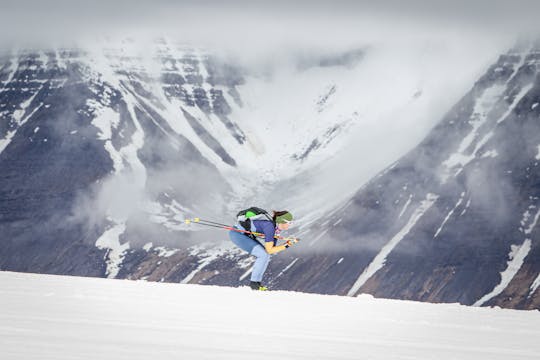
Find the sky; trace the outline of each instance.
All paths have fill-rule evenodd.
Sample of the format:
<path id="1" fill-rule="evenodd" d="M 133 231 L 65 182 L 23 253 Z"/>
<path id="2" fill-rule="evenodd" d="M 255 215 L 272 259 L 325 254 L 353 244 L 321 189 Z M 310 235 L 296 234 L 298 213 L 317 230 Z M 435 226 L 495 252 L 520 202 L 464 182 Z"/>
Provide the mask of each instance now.
<path id="1" fill-rule="evenodd" d="M 540 2 L 531 0 L 503 1 L 476 0 L 468 1 L 411 0 L 405 2 L 390 0 L 373 2 L 361 0 L 313 1 L 246 1 L 242 0 L 220 1 L 211 0 L 183 1 L 162 0 L 150 1 L 117 0 L 113 1 L 23 0 L 0 0 L 0 48 L 33 48 L 57 46 L 74 47 L 103 42 L 103 38 L 114 39 L 136 38 L 141 45 L 146 38 L 148 46 L 157 37 L 167 37 L 186 44 L 209 49 L 215 54 L 219 52 L 233 57 L 235 62 L 258 67 L 262 61 L 273 61 L 325 52 L 339 52 L 354 48 L 361 48 L 371 43 L 383 43 L 400 45 L 424 39 L 446 43 L 473 42 L 480 45 L 476 51 L 487 51 L 483 45 L 494 44 L 501 48 L 508 48 L 519 35 L 540 34 L 540 25 L 535 17 L 540 11 Z"/>
<path id="2" fill-rule="evenodd" d="M 164 0 L 135 2 L 126 0 L 106 1 L 79 1 L 57 0 L 44 1 L 20 0 L 2 0 L 0 4 L 0 31 L 3 35 L 0 43 L 30 43 L 34 45 L 74 41 L 95 36 L 123 36 L 132 34 L 152 36 L 156 33 L 177 34 L 185 40 L 200 43 L 205 42 L 214 46 L 239 47 L 244 49 L 248 46 L 263 47 L 288 46 L 349 46 L 351 41 L 357 41 L 363 37 L 401 38 L 405 36 L 417 36 L 435 31 L 453 34 L 474 32 L 497 37 L 539 31 L 535 15 L 540 12 L 540 2 L 531 0 L 503 1 L 475 0 L 440 1 L 414 0 L 405 2 L 392 0 L 374 2 L 345 0 L 329 1 L 232 1 L 178 1 Z"/>

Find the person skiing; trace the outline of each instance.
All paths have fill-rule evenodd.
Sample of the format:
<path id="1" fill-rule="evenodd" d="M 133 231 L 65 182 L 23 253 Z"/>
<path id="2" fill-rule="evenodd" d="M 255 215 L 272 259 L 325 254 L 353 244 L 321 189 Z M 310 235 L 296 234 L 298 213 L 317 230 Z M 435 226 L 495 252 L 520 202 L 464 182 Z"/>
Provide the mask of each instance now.
<path id="1" fill-rule="evenodd" d="M 270 260 L 270 255 L 278 253 L 288 248 L 292 243 L 289 241 L 282 245 L 277 245 L 277 240 L 273 236 L 284 230 L 288 230 L 293 219 L 293 215 L 288 211 L 273 211 L 272 217 L 263 209 L 253 207 L 239 212 L 237 216 L 238 222 L 234 227 L 238 229 L 264 234 L 264 246 L 257 240 L 253 234 L 247 234 L 232 230 L 229 233 L 229 237 L 234 244 L 243 250 L 256 257 L 256 260 L 252 269 L 250 285 L 251 289 L 256 290 L 267 290 L 267 288 L 261 284 L 262 279 Z"/>

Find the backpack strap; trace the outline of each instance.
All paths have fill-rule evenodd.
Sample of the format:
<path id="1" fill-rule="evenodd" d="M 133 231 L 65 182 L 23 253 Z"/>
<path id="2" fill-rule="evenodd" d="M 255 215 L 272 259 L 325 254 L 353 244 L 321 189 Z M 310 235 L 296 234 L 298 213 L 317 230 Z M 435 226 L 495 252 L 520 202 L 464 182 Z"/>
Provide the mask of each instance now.
<path id="1" fill-rule="evenodd" d="M 269 221 L 276 225 L 272 218 L 267 211 L 261 208 L 255 207 L 251 207 L 247 209 L 241 211 L 237 215 L 237 222 L 244 230 L 248 231 L 252 231 L 256 230 L 252 228 L 252 220 L 262 220 Z"/>

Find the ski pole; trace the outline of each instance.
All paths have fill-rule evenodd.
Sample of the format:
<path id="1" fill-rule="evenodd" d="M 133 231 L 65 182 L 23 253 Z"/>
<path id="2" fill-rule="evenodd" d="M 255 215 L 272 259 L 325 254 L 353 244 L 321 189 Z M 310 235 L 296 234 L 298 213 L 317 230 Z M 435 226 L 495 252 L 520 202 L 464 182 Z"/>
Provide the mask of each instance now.
<path id="1" fill-rule="evenodd" d="M 189 221 L 189 222 L 193 222 L 198 223 L 202 225 L 206 225 L 210 226 L 226 228 L 226 229 L 230 229 L 232 227 L 229 225 L 209 220 L 203 219 L 196 217 L 197 218 L 189 219 L 191 220 L 186 220 L 186 224 Z M 278 239 L 289 240 L 296 240 L 296 241 L 300 240 L 300 239 L 293 237 L 285 237 L 277 235 L 273 236 Z M 252 233 L 257 236 L 262 235 L 263 238 L 265 234 L 256 233 Z M 246 231 L 250 234 L 252 232 Z"/>
<path id="2" fill-rule="evenodd" d="M 199 221 L 200 219 L 196 218 L 194 219 L 186 219 L 185 222 L 187 224 L 195 223 L 201 225 L 208 226 L 228 230 L 254 235 L 260 237 L 264 237 L 264 234 L 240 229 L 227 225 L 221 225 L 204 223 Z"/>
<path id="3" fill-rule="evenodd" d="M 232 228 L 230 227 L 232 226 L 221 223 L 203 219 L 197 217 L 193 219 L 191 221 L 205 225 L 213 225 L 218 227 L 222 227 L 228 229 Z M 298 242 L 300 239 L 293 237 L 285 237 L 278 235 L 274 235 L 274 238 L 282 240 L 290 240 L 294 242 Z M 243 230 L 241 230 L 251 234 L 252 234 L 256 236 L 264 237 L 264 234 L 260 233 L 251 232 Z M 232 229 L 235 230 L 236 228 Z"/>
<path id="4" fill-rule="evenodd" d="M 266 236 L 261 233 L 253 232 L 237 228 L 232 226 L 198 218 L 194 218 L 192 219 L 186 219 L 185 222 L 187 224 L 195 223 L 201 225 L 207 226 L 229 230 L 252 235 L 263 238 Z M 295 243 L 299 241 L 300 239 L 293 237 L 285 237 L 278 235 L 274 235 L 274 238 L 287 241 L 291 241 Z"/>
<path id="5" fill-rule="evenodd" d="M 199 218 L 194 218 L 193 221 L 196 222 L 203 222 L 216 225 L 223 226 L 229 226 L 229 225 L 221 223 L 208 220 Z"/>

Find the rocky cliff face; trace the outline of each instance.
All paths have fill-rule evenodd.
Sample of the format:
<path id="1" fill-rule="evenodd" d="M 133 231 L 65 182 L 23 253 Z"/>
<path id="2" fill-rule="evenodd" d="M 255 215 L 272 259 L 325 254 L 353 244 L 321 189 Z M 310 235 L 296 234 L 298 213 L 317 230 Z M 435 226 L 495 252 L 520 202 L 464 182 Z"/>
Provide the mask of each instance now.
<path id="1" fill-rule="evenodd" d="M 213 116 L 237 143 L 245 142 L 243 134 L 228 118 L 230 109 L 223 95 L 224 90 L 235 95 L 234 87 L 242 81 L 231 68 L 225 71 L 210 59 L 193 51 L 181 51 L 158 41 L 159 68 L 156 74 L 149 74 L 147 69 L 140 67 L 140 57 L 135 60 L 114 49 L 95 55 L 86 50 L 24 51 L 5 53 L 1 59 L 0 82 L 0 162 L 2 170 L 0 177 L 0 229 L 2 244 L 0 268 L 12 270 L 98 276 L 115 273 L 118 269 L 112 264 L 121 258 L 119 249 L 126 241 L 119 238 L 119 229 L 128 229 L 134 233 L 130 238 L 133 244 L 149 235 L 160 237 L 164 242 L 171 237 L 169 228 L 162 226 L 167 220 L 172 227 L 180 223 L 171 218 L 195 200 L 208 195 L 189 193 L 194 186 L 208 181 L 197 176 L 211 177 L 214 191 L 226 192 L 228 188 L 221 175 L 207 157 L 213 157 L 229 165 L 234 165 L 234 161 L 214 137 L 197 124 L 202 116 Z M 206 158 L 175 126 L 183 126 L 195 134 L 197 139 L 207 145 Z M 187 124 L 169 123 L 164 115 L 169 111 L 183 112 Z M 152 93 L 152 75 L 160 80 L 162 100 Z M 113 242 L 96 242 L 105 231 L 118 234 Z M 145 197 L 136 200 L 143 209 L 134 210 L 135 204 L 130 197 L 140 197 L 144 188 Z M 175 181 L 182 174 L 183 182 Z M 115 209 L 113 204 L 124 204 Z"/>
<path id="2" fill-rule="evenodd" d="M 265 152 L 278 155 L 294 171 L 280 183 L 268 182 L 280 169 L 248 168 L 264 155 L 253 135 L 248 135 L 251 118 L 240 120 L 251 92 L 241 89 L 250 75 L 200 51 L 179 47 L 160 39 L 149 54 L 124 50 L 131 42 L 99 52 L 90 50 L 24 51 L 5 53 L 0 60 L 0 269 L 7 270 L 238 286 L 247 280 L 252 259 L 225 241 L 223 233 L 193 231 L 182 220 L 194 214 L 206 214 L 208 218 L 229 222 L 223 215 L 259 200 L 268 205 L 282 198 L 253 198 L 253 183 L 271 194 L 274 185 L 313 192 L 311 166 L 332 156 L 338 142 L 346 140 L 361 115 L 354 106 L 336 114 L 345 83 L 332 82 L 313 92 L 312 124 L 284 124 L 302 131 Z M 540 308 L 539 182 L 540 142 L 540 80 L 538 73 L 540 46 L 519 46 L 503 56 L 485 73 L 418 146 L 371 180 L 343 205 L 322 207 L 324 211 L 307 216 L 298 233 L 304 240 L 303 244 L 273 258 L 266 280 L 274 288 L 355 296 L 364 292 L 380 297 L 524 308 Z M 352 68 L 363 61 L 363 52 L 355 51 L 339 56 L 323 58 L 303 64 L 306 69 L 336 67 Z M 326 201 L 322 193 L 314 192 L 297 201 L 298 209 L 307 199 Z M 350 168 L 370 154 L 348 153 Z M 424 95 L 416 89 L 405 101 L 420 101 Z M 345 195 L 352 189 L 336 189 Z"/>
<path id="3" fill-rule="evenodd" d="M 332 215 L 320 231 L 324 234 L 320 241 L 332 241 L 337 250 L 335 255 L 323 254 L 308 260 L 301 258 L 285 276 L 284 283 L 295 282 L 291 287 L 297 286 L 309 291 L 338 293 L 352 295 L 368 293 L 381 297 L 437 302 L 458 302 L 471 305 L 494 305 L 527 309 L 540 308 L 540 237 L 539 233 L 540 203 L 540 78 L 538 74 L 540 59 L 539 43 L 533 46 L 519 46 L 501 57 L 417 147 L 364 186 L 347 205 Z M 317 268 L 317 278 L 300 279 L 311 268 Z"/>

